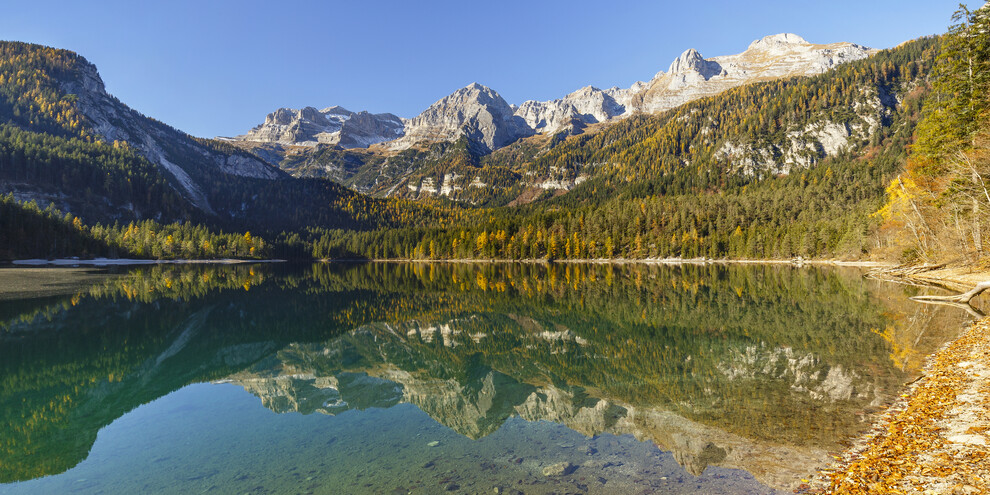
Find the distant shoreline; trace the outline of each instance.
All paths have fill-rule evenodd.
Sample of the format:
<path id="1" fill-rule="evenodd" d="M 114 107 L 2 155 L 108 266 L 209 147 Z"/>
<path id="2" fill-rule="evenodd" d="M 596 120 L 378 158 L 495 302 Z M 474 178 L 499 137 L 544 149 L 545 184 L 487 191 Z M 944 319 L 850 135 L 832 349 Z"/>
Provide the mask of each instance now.
<path id="1" fill-rule="evenodd" d="M 83 259 L 61 258 L 52 260 L 42 259 L 32 259 L 14 260 L 7 263 L 8 266 L 30 267 L 51 266 L 63 266 L 67 267 L 78 266 L 120 266 L 166 264 L 233 264 L 274 263 L 285 262 L 286 260 L 275 259 L 265 260 L 220 259 L 210 260 L 186 259 L 166 260 L 168 259 L 159 260 L 132 259 L 120 258 L 105 258 Z"/>
<path id="2" fill-rule="evenodd" d="M 876 267 L 895 266 L 891 263 L 868 261 L 820 260 L 798 259 L 719 259 L 697 258 L 630 258 L 562 259 L 548 260 L 543 258 L 505 259 L 493 258 L 435 259 L 413 258 L 392 258 L 356 259 L 322 259 L 313 261 L 326 263 L 337 262 L 413 263 L 463 263 L 467 264 L 476 263 L 515 263 L 596 264 L 654 264 L 673 265 L 690 264 L 694 265 L 717 264 L 776 264 L 801 266 L 806 265 L 818 265 L 868 267 L 872 268 Z"/>
<path id="3" fill-rule="evenodd" d="M 372 259 L 352 258 L 304 260 L 308 262 L 333 263 L 426 263 L 503 264 L 512 263 L 535 264 L 646 264 L 669 265 L 746 264 L 772 264 L 802 266 L 806 265 L 863 267 L 870 268 L 893 266 L 889 263 L 869 261 L 820 260 L 812 259 L 720 259 L 698 258 L 600 258 L 562 259 L 548 260 L 544 258 L 505 259 L 493 258 L 461 258 L 439 259 L 411 258 L 378 258 Z M 81 259 L 69 258 L 47 259 L 36 258 L 0 262 L 0 266 L 25 266 L 30 267 L 53 266 L 124 266 L 166 264 L 233 264 L 282 263 L 290 261 L 283 259 L 266 259 L 252 260 L 225 258 L 221 259 L 150 259 L 106 258 Z"/>

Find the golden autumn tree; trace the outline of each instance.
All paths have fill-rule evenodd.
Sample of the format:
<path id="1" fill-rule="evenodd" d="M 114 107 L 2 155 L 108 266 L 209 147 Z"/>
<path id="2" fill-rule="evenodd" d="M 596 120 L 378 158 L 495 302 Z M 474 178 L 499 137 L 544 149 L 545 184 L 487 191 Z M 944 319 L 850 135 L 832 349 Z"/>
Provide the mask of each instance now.
<path id="1" fill-rule="evenodd" d="M 943 38 L 941 52 L 934 70 L 930 93 L 924 106 L 923 117 L 916 130 L 916 140 L 904 172 L 892 181 L 887 190 L 887 203 L 875 214 L 885 221 L 880 242 L 882 249 L 906 262 L 965 261 L 971 263 L 986 257 L 986 240 L 989 233 L 990 193 L 986 184 L 990 181 L 990 51 L 990 3 L 972 12 L 962 5 L 953 17 L 954 24 Z"/>

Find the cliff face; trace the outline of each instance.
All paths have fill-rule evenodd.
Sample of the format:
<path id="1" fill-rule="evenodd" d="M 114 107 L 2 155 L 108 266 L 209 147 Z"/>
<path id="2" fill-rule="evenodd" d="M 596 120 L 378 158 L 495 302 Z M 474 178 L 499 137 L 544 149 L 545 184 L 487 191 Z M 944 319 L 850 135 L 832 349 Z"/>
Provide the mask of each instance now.
<path id="1" fill-rule="evenodd" d="M 184 133 L 143 115 L 129 107 L 107 93 L 95 66 L 87 62 L 81 65 L 78 78 L 62 81 L 62 88 L 65 93 L 78 96 L 78 108 L 89 120 L 95 132 L 109 142 L 118 141 L 127 143 L 136 149 L 150 161 L 162 167 L 174 180 L 173 184 L 179 192 L 198 208 L 208 213 L 215 213 L 205 192 L 206 187 L 200 177 L 221 173 L 244 177 L 273 180 L 289 177 L 284 173 L 251 153 L 237 152 L 226 152 L 203 144 Z"/>
<path id="2" fill-rule="evenodd" d="M 337 145 L 343 148 L 365 148 L 374 144 L 395 139 L 404 135 L 405 121 L 390 113 L 374 114 L 365 111 L 353 112 L 339 106 L 333 106 L 319 110 L 311 106 L 300 109 L 281 108 L 267 115 L 265 121 L 245 134 L 231 139 L 237 141 L 304 146 L 315 146 L 319 144 Z"/>
<path id="3" fill-rule="evenodd" d="M 635 111 L 649 113 L 667 110 L 696 99 L 717 94 L 731 88 L 754 82 L 797 76 L 808 76 L 822 73 L 842 63 L 862 59 L 871 55 L 874 51 L 856 44 L 844 42 L 820 45 L 810 43 L 795 34 L 785 33 L 765 37 L 750 44 L 746 51 L 735 55 L 721 56 L 705 59 L 695 49 L 689 49 L 673 62 L 666 73 L 660 72 L 650 81 L 633 93 L 630 105 Z"/>
<path id="4" fill-rule="evenodd" d="M 620 90 L 614 89 L 605 91 L 591 86 L 586 86 L 562 98 L 543 102 L 530 100 L 525 102 L 514 113 L 523 118 L 529 127 L 537 133 L 553 134 L 562 130 L 579 131 L 584 125 L 605 122 L 621 116 L 627 113 L 627 105 L 631 98 L 631 90 Z"/>
<path id="5" fill-rule="evenodd" d="M 471 142 L 481 144 L 490 152 L 533 133 L 523 119 L 514 115 L 514 109 L 496 92 L 490 88 L 476 83 L 472 84 L 458 90 L 438 101 L 407 123 L 405 137 L 388 144 L 392 149 L 404 149 L 424 141 L 455 141 L 464 136 Z"/>

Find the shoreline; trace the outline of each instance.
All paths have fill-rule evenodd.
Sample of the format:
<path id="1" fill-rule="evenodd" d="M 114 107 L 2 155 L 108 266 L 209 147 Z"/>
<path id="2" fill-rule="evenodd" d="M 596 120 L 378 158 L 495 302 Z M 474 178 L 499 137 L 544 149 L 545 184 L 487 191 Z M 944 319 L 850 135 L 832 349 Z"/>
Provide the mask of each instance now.
<path id="1" fill-rule="evenodd" d="M 313 262 L 330 263 L 340 262 L 347 263 L 453 263 L 476 264 L 501 264 L 512 263 L 535 264 L 652 264 L 675 265 L 742 264 L 772 264 L 802 266 L 808 265 L 825 266 L 842 266 L 871 268 L 890 267 L 895 265 L 889 263 L 869 261 L 821 260 L 791 259 L 721 259 L 699 258 L 600 258 L 560 259 L 550 260 L 542 258 L 507 259 L 491 258 L 455 258 L 449 259 L 405 258 L 375 258 L 373 259 L 320 259 Z"/>
<path id="2" fill-rule="evenodd" d="M 796 493 L 815 494 L 826 493 L 849 494 L 896 493 L 978 494 L 990 492 L 990 403 L 986 396 L 990 385 L 990 318 L 983 318 L 972 325 L 958 338 L 946 344 L 928 358 L 920 376 L 874 423 L 870 430 L 858 439 L 829 466 L 819 471 L 810 484 L 802 485 Z"/>
<path id="3" fill-rule="evenodd" d="M 990 280 L 990 270 L 980 270 L 968 267 L 944 267 L 939 269 L 911 275 L 903 278 L 909 282 L 918 282 L 937 285 L 956 290 L 963 291 L 968 290 L 980 282 Z"/>
<path id="4" fill-rule="evenodd" d="M 1 266 L 28 267 L 40 267 L 51 266 L 66 267 L 93 266 L 97 267 L 166 264 L 235 264 L 258 263 L 278 263 L 287 261 L 278 259 L 260 260 L 222 259 L 201 260 L 197 259 L 153 260 L 118 258 L 105 258 L 83 259 L 61 258 L 52 260 L 42 259 L 26 259 L 4 262 Z"/>
<path id="5" fill-rule="evenodd" d="M 855 440 L 834 462 L 818 471 L 810 483 L 801 486 L 795 493 L 818 494 L 918 493 L 963 494 L 990 493 L 990 356 L 990 317 L 983 317 L 972 324 L 957 338 L 945 344 L 927 358 L 918 379 L 905 385 L 895 402 L 876 417 L 869 431 Z M 990 271 L 956 266 L 887 279 L 886 281 L 939 286 L 962 292 L 990 278 Z"/>
<path id="6" fill-rule="evenodd" d="M 870 268 L 893 267 L 890 263 L 863 260 L 807 259 L 798 258 L 790 259 L 773 258 L 769 259 L 722 259 L 700 258 L 585 258 L 548 260 L 544 258 L 505 259 L 493 258 L 451 258 L 439 259 L 417 258 L 374 258 L 370 259 L 354 258 L 299 260 L 299 261 L 318 263 L 452 263 L 475 264 L 504 264 L 511 263 L 534 264 L 646 264 L 673 265 L 744 264 L 770 264 L 803 266 L 807 265 L 822 266 L 841 266 Z M 98 258 L 88 259 L 66 258 L 48 259 L 34 258 L 0 261 L 0 266 L 118 266 L 164 264 L 233 264 L 256 263 L 283 263 L 291 261 L 284 259 L 263 259 L 253 260 L 228 258 L 218 259 L 143 259 L 121 258 Z"/>

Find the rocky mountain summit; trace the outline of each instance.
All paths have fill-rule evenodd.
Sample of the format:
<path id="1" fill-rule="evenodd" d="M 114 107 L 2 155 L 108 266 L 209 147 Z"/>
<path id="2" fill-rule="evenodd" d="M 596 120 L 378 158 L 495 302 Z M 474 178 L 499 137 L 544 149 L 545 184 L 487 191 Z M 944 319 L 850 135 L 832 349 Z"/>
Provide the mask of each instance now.
<path id="1" fill-rule="evenodd" d="M 634 111 L 649 113 L 664 111 L 696 99 L 717 94 L 728 89 L 749 83 L 794 76 L 808 76 L 822 73 L 839 64 L 865 58 L 875 51 L 853 43 L 811 44 L 796 34 L 784 33 L 762 38 L 751 43 L 745 52 L 734 55 L 721 56 L 705 59 L 694 49 L 687 50 L 671 64 L 667 72 L 660 72 L 651 81 L 633 86 L 630 90 L 633 94 L 630 104 Z"/>
<path id="2" fill-rule="evenodd" d="M 483 144 L 490 152 L 534 133 L 522 118 L 515 115 L 515 111 L 496 91 L 477 83 L 472 83 L 433 104 L 418 116 L 408 121 L 405 136 L 388 146 L 395 149 L 406 149 L 421 141 L 455 141 L 463 136 L 476 143 Z"/>
<path id="3" fill-rule="evenodd" d="M 868 57 L 874 50 L 853 43 L 811 44 L 796 34 L 782 33 L 756 40 L 742 53 L 705 59 L 696 49 L 688 49 L 670 64 L 667 72 L 659 71 L 649 82 L 637 82 L 625 90 L 615 87 L 603 90 L 589 85 L 558 99 L 547 101 L 529 100 L 518 106 L 509 105 L 496 91 L 477 83 L 462 88 L 436 102 L 415 118 L 405 120 L 390 114 L 353 113 L 339 107 L 331 107 L 321 110 L 309 107 L 300 110 L 280 109 L 268 115 L 265 122 L 233 140 L 240 141 L 310 146 L 321 144 L 337 145 L 343 148 L 358 148 L 384 142 L 391 151 L 403 150 L 423 142 L 452 142 L 464 137 L 491 152 L 532 134 L 578 133 L 587 125 L 615 120 L 639 113 L 656 113 L 748 83 L 793 76 L 819 74 L 839 64 Z"/>
<path id="4" fill-rule="evenodd" d="M 393 140 L 404 135 L 405 121 L 391 113 L 373 114 L 365 111 L 353 112 L 339 106 L 332 106 L 319 110 L 311 106 L 300 109 L 281 108 L 267 115 L 264 122 L 243 135 L 237 137 L 233 140 L 292 145 L 313 146 L 320 144 L 338 145 L 342 148 L 362 148 L 385 141 Z"/>
<path id="5" fill-rule="evenodd" d="M 626 106 L 629 100 L 628 90 L 619 90 L 615 88 L 605 91 L 589 85 L 559 99 L 543 102 L 531 100 L 523 103 L 516 111 L 516 115 L 522 117 L 534 132 L 552 134 L 565 129 L 580 130 L 584 125 L 608 121 L 627 113 Z"/>

